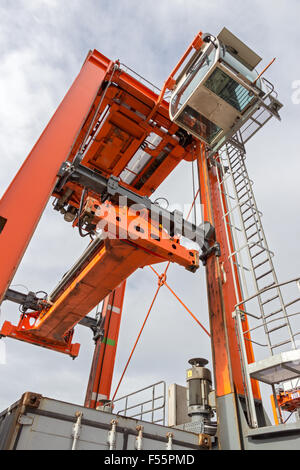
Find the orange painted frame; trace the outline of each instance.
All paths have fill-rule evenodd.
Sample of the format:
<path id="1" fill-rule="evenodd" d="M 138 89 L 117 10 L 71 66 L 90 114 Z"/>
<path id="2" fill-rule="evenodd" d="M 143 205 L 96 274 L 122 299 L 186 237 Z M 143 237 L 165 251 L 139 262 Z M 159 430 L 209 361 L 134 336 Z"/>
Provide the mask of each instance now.
<path id="1" fill-rule="evenodd" d="M 82 127 L 102 83 L 111 66 L 111 62 L 103 56 L 90 53 L 87 58 L 79 74 L 52 118 L 0 201 L 0 215 L 2 222 L 2 229 L 0 235 L 1 264 L 0 269 L 0 302 L 10 284 L 47 203 L 51 195 L 57 180 L 57 175 L 62 163 L 68 158 L 75 140 Z"/>
<path id="2" fill-rule="evenodd" d="M 237 303 L 235 292 L 233 275 L 236 277 L 236 283 L 239 289 L 239 280 L 236 272 L 233 274 L 229 260 L 229 253 L 222 210 L 217 174 L 218 168 L 209 164 L 206 155 L 204 144 L 199 144 L 198 149 L 198 171 L 201 202 L 204 208 L 203 217 L 215 227 L 217 240 L 220 244 L 221 254 L 219 258 L 212 256 L 208 259 L 206 267 L 210 322 L 210 327 L 212 338 L 216 392 L 217 398 L 234 392 L 240 395 L 245 395 L 241 365 L 234 321 L 232 314 Z M 260 390 L 257 381 L 252 381 L 254 398 L 261 400 Z M 253 349 L 248 345 L 247 352 L 249 362 L 254 362 Z M 226 283 L 223 278 L 222 269 L 226 274 Z M 243 326 L 247 331 L 247 320 Z"/>
<path id="3" fill-rule="evenodd" d="M 85 406 L 94 409 L 102 403 L 109 399 L 110 395 L 114 367 L 123 307 L 124 297 L 126 285 L 126 281 L 123 281 L 104 301 L 102 309 L 102 317 L 104 321 L 103 328 L 104 338 L 100 337 L 96 342 L 86 395 L 85 402 Z"/>

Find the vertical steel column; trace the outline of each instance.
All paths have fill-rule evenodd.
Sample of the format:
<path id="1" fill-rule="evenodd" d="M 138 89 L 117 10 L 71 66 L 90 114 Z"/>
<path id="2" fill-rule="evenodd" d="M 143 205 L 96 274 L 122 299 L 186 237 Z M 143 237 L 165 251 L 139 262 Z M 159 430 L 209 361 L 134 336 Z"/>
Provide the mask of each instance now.
<path id="1" fill-rule="evenodd" d="M 96 341 L 91 370 L 85 400 L 85 406 L 91 408 L 96 408 L 101 402 L 109 399 L 115 361 L 122 312 L 126 282 L 124 280 L 110 295 L 105 298 L 102 309 L 103 333 Z"/>
<path id="2" fill-rule="evenodd" d="M 79 74 L 39 139 L 0 201 L 0 248 L 1 256 L 0 279 L 0 303 L 12 279 L 28 245 L 57 181 L 57 175 L 61 165 L 68 157 L 75 141 L 93 103 L 101 85 L 110 66 L 110 62 L 105 63 L 95 52 L 89 54 Z"/>
<path id="3" fill-rule="evenodd" d="M 201 203 L 203 208 L 203 220 L 207 220 L 215 227 L 217 240 L 220 244 L 221 256 L 217 258 L 214 254 L 207 259 L 206 270 L 210 326 L 212 341 L 212 351 L 214 366 L 215 385 L 219 418 L 219 440 L 221 448 L 237 449 L 242 447 L 242 442 L 238 416 L 237 395 L 244 395 L 244 385 L 234 321 L 232 317 L 237 300 L 235 285 L 239 285 L 239 281 L 235 271 L 230 264 L 228 243 L 225 226 L 226 222 L 223 218 L 221 195 L 218 186 L 217 167 L 213 166 L 209 167 L 204 146 L 199 145 L 198 168 Z M 259 388 L 256 384 L 254 391 L 256 398 L 260 398 Z"/>

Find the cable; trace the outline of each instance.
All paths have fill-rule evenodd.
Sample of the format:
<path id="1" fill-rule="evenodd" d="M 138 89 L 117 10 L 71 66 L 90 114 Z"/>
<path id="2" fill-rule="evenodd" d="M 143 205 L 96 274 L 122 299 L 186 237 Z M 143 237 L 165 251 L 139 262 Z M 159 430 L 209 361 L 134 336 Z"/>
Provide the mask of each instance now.
<path id="1" fill-rule="evenodd" d="M 168 209 L 169 205 L 169 201 L 164 197 L 161 197 L 157 198 L 154 202 L 154 204 L 159 205 L 157 206 L 161 207 L 158 201 L 165 201 L 166 203 L 167 204 L 165 209 Z"/>
<path id="2" fill-rule="evenodd" d="M 160 289 L 165 281 L 161 280 L 164 278 L 168 269 L 170 265 L 169 261 L 168 264 L 162 276 L 158 276 L 160 280 L 154 296 L 143 323 L 131 352 L 124 369 L 123 371 L 120 379 L 111 401 L 114 401 L 115 398 L 123 379 L 132 357 L 137 345 L 142 333 L 150 314 Z"/>
<path id="3" fill-rule="evenodd" d="M 44 297 L 45 300 L 48 296 L 48 293 L 42 290 L 35 292 L 35 294 L 36 296 L 41 293 L 45 294 Z"/>
<path id="4" fill-rule="evenodd" d="M 196 317 L 189 309 L 184 303 L 176 294 L 167 283 L 164 279 L 163 285 L 164 284 L 166 286 L 175 297 L 187 311 L 192 317 L 199 325 L 210 338 L 211 336 L 210 334 L 202 324 Z M 158 272 L 151 266 L 149 266 L 156 275 L 160 278 L 162 276 L 159 276 Z"/>

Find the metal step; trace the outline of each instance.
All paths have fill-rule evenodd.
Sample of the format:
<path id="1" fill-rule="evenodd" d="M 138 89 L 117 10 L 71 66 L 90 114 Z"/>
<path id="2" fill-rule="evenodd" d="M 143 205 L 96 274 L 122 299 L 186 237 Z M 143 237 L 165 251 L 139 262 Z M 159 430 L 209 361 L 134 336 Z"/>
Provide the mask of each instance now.
<path id="1" fill-rule="evenodd" d="M 237 193 L 239 193 L 240 192 L 248 186 L 248 183 L 246 183 L 243 187 L 238 190 Z M 247 191 L 248 193 L 248 190 Z"/>
<path id="2" fill-rule="evenodd" d="M 247 227 L 245 225 L 245 231 L 247 231 L 251 228 L 257 225 L 257 222 L 254 222 L 254 223 Z"/>
<path id="3" fill-rule="evenodd" d="M 292 342 L 290 338 L 289 340 L 286 340 L 276 344 L 272 346 L 271 347 L 272 350 L 282 346 L 284 345 Z"/>
<path id="4" fill-rule="evenodd" d="M 285 327 L 289 325 L 287 323 L 283 323 L 285 324 L 282 324 L 272 328 L 273 329 L 267 330 L 267 333 L 269 334 L 280 329 Z"/>
<path id="5" fill-rule="evenodd" d="M 269 259 L 268 258 L 258 264 L 254 266 L 253 267 L 254 271 L 255 270 L 262 266 L 267 262 L 269 262 Z"/>
<path id="6" fill-rule="evenodd" d="M 251 257 L 252 259 L 252 260 L 258 256 L 266 251 L 266 249 L 262 249 L 262 250 L 255 254 Z M 253 246 L 249 248 L 251 249 L 257 246 L 258 245 L 253 245 Z"/>
<path id="7" fill-rule="evenodd" d="M 248 241 L 256 235 L 259 236 L 260 232 L 261 234 L 261 229 L 259 229 L 255 232 L 252 233 L 254 234 L 252 234 L 248 237 L 246 237 Z M 261 241 L 261 238 L 260 239 Z"/>
<path id="8" fill-rule="evenodd" d="M 262 274 L 258 277 L 256 277 L 256 279 L 257 281 L 263 278 L 272 273 L 273 273 L 273 269 L 270 269 L 270 270 Z"/>
<path id="9" fill-rule="evenodd" d="M 264 318 L 267 319 L 273 316 L 278 314 L 278 313 L 282 312 L 282 310 L 284 309 L 280 308 L 279 309 L 275 311 L 268 314 L 266 314 Z"/>
<path id="10" fill-rule="evenodd" d="M 262 301 L 262 305 L 265 305 L 270 302 L 276 299 L 277 298 L 279 298 L 279 295 L 278 294 L 274 296 L 275 297 L 270 298 L 263 302 Z"/>
<path id="11" fill-rule="evenodd" d="M 257 215 L 254 213 L 252 214 L 242 221 L 244 221 L 244 224 L 249 220 Z"/>

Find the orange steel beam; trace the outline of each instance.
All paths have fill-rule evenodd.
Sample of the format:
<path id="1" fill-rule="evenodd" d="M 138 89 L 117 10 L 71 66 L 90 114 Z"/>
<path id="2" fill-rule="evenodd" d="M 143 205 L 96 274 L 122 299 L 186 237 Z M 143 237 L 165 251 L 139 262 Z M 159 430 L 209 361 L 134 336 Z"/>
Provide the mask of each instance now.
<path id="1" fill-rule="evenodd" d="M 72 161 L 88 137 L 88 144 L 83 150 L 83 164 L 108 176 L 113 174 L 119 176 L 147 137 L 152 133 L 161 138 L 160 144 L 155 149 L 148 145 L 145 149 L 150 159 L 129 187 L 143 195 L 150 195 L 189 152 L 182 147 L 176 134 L 178 127 L 170 121 L 168 114 L 168 104 L 162 100 L 156 107 L 158 95 L 120 68 L 118 62 L 114 63 L 95 50 L 90 52 L 78 76 L 4 195 L 0 202 L 0 245 L 3 263 L 0 269 L 0 303 L 13 277 L 51 194 L 58 198 L 64 196 L 55 192 L 57 177 L 61 164 L 66 160 Z M 72 192 L 70 204 L 77 208 L 81 189 L 79 185 L 65 184 L 63 192 L 69 188 Z M 108 112 L 102 127 L 97 121 L 107 106 Z M 151 123 L 146 120 L 152 112 L 153 116 Z M 113 78 L 113 83 L 106 89 L 107 83 Z M 27 209 L 20 212 L 20 206 Z"/>
<path id="2" fill-rule="evenodd" d="M 107 74 L 104 85 L 97 96 L 83 126 L 78 135 L 68 159 L 71 163 L 80 151 L 82 164 L 93 170 L 99 171 L 106 177 L 115 176 L 124 178 L 124 172 L 132 162 L 138 152 L 144 151 L 144 155 L 148 158 L 139 169 L 137 174 L 129 168 L 132 178 L 128 187 L 132 190 L 142 195 L 150 196 L 179 163 L 183 159 L 189 159 L 188 144 L 183 137 L 182 130 L 178 136 L 178 126 L 170 121 L 167 102 L 162 101 L 157 105 L 158 95 L 123 70 L 118 62 L 114 62 L 111 72 Z M 73 207 L 78 207 L 81 189 L 77 184 L 67 182 L 59 192 L 54 191 L 53 196 L 62 200 L 67 189 L 72 193 L 68 201 Z M 100 56 L 101 60 L 105 59 L 98 51 L 94 51 L 94 55 Z M 155 146 L 152 142 L 155 135 L 157 139 Z"/>
<path id="3" fill-rule="evenodd" d="M 136 212 L 126 207 L 119 207 L 107 202 L 99 206 L 95 215 L 100 221 L 104 220 L 103 229 L 105 233 L 102 237 L 101 243 L 91 260 L 84 264 L 74 275 L 63 288 L 61 293 L 54 301 L 52 305 L 34 314 L 23 314 L 18 326 L 14 326 L 9 322 L 5 322 L 0 333 L 2 335 L 25 341 L 28 334 L 29 342 L 46 347 L 48 342 L 50 349 L 55 349 L 70 354 L 70 343 L 65 340 L 76 324 L 84 317 L 102 300 L 137 269 L 147 265 L 167 261 L 175 262 L 195 272 L 199 265 L 198 252 L 194 250 L 188 250 L 179 244 L 179 240 L 171 237 L 159 226 L 151 223 L 147 217 L 147 210 L 140 210 L 138 217 Z M 74 356 L 74 350 L 71 355 Z"/>
<path id="4" fill-rule="evenodd" d="M 218 187 L 217 166 L 211 166 L 207 160 L 204 145 L 199 146 L 198 168 L 200 193 L 204 219 L 208 221 L 215 227 L 217 240 L 220 244 L 221 257 L 211 256 L 207 259 L 206 270 L 211 334 L 215 376 L 216 396 L 220 397 L 236 393 L 240 395 L 245 395 L 237 339 L 232 314 L 237 303 L 233 276 L 236 276 L 236 284 L 239 290 L 239 281 L 236 271 L 232 272 L 229 255 L 229 249 L 225 229 L 225 222 L 222 217 L 221 195 Z M 256 381 L 252 381 L 254 395 L 255 399 L 261 399 L 259 388 Z M 249 362 L 254 362 L 253 349 L 249 346 L 247 352 Z M 247 329 L 247 320 L 243 328 Z M 226 272 L 226 280 L 222 273 Z"/>
<path id="5" fill-rule="evenodd" d="M 52 118 L 0 201 L 0 240 L 1 256 L 0 279 L 0 303 L 11 281 L 22 258 L 57 181 L 57 175 L 61 165 L 68 157 L 77 136 L 93 103 L 105 76 L 111 66 L 111 62 L 90 53 L 87 58 L 79 74 Z"/>
<path id="6" fill-rule="evenodd" d="M 62 163 L 67 160 L 71 163 L 81 151 L 81 164 L 108 176 L 113 175 L 120 176 L 136 152 L 142 147 L 149 156 L 149 160 L 135 177 L 131 184 L 123 185 L 143 195 L 150 195 L 183 158 L 189 159 L 189 150 L 183 147 L 177 134 L 178 127 L 169 120 L 168 105 L 147 87 L 121 69 L 118 62 L 114 63 L 95 50 L 90 52 L 77 78 L 41 136 L 4 195 L 0 203 L 0 247 L 3 254 L 3 263 L 0 269 L 0 302 L 11 281 L 51 194 L 58 199 L 65 196 L 67 190 L 71 196 L 67 202 L 74 208 L 78 208 L 82 186 L 73 182 L 63 184 L 61 190 L 57 189 L 58 175 Z M 41 312 L 26 313 L 21 317 L 18 325 L 14 326 L 7 322 L 3 325 L 1 334 L 76 356 L 80 345 L 72 345 L 73 328 L 83 316 L 138 267 L 161 261 L 171 260 L 193 270 L 197 268 L 199 262 L 196 253 L 183 249 L 176 239 L 164 240 L 163 233 L 156 224 L 150 225 L 141 220 L 137 226 L 130 227 L 124 224 L 125 207 L 120 213 L 122 220 L 117 229 L 133 236 L 148 230 L 148 235 L 135 242 L 105 241 L 101 249 L 67 289 L 56 301 Z M 97 294 L 89 292 L 92 286 L 97 287 L 96 272 L 105 279 Z M 155 134 L 160 140 L 157 146 L 145 145 L 145 138 Z M 120 256 L 121 262 L 117 265 L 115 256 Z M 20 211 L 21 206 L 27 209 Z"/>
<path id="7" fill-rule="evenodd" d="M 110 398 L 110 394 L 116 353 L 123 306 L 126 281 L 123 281 L 110 295 L 105 298 L 102 309 L 101 318 L 101 324 L 103 324 L 103 333 L 95 341 L 95 347 L 84 406 L 95 409 L 100 405 Z"/>

